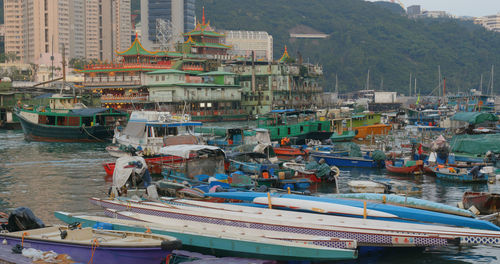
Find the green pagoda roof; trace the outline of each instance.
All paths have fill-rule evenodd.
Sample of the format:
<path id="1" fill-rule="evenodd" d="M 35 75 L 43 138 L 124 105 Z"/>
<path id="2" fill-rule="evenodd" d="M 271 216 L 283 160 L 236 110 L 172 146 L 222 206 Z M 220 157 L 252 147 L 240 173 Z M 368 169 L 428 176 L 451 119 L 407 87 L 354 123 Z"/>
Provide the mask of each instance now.
<path id="1" fill-rule="evenodd" d="M 186 72 L 178 70 L 172 69 L 167 69 L 163 70 L 158 70 L 146 73 L 147 74 L 186 74 Z"/>
<path id="2" fill-rule="evenodd" d="M 210 71 L 212 72 L 207 72 L 198 74 L 198 76 L 204 76 L 221 75 L 235 75 L 235 73 L 220 71 Z"/>
<path id="3" fill-rule="evenodd" d="M 193 31 L 186 33 L 182 34 L 185 36 L 202 36 L 220 37 L 224 37 L 225 35 L 214 31 L 196 30 L 197 31 Z"/>

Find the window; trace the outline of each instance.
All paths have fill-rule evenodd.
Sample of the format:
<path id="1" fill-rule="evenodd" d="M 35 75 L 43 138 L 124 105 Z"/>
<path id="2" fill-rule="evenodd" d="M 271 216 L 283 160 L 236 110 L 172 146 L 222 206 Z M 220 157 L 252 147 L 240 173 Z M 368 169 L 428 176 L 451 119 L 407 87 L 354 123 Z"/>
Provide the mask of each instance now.
<path id="1" fill-rule="evenodd" d="M 165 75 L 162 76 L 162 81 L 165 81 Z"/>
<path id="2" fill-rule="evenodd" d="M 157 81 L 159 81 L 159 76 L 157 74 L 155 77 L 156 82 Z"/>

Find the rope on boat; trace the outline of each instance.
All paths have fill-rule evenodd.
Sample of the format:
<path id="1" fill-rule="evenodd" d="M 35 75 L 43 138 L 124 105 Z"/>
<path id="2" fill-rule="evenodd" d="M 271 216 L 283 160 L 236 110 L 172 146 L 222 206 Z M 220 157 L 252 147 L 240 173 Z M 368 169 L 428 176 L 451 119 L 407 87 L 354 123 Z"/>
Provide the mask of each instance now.
<path id="1" fill-rule="evenodd" d="M 91 137 L 100 142 L 104 142 L 104 141 L 100 139 L 88 132 L 86 128 L 85 129 L 85 125 L 84 123 L 81 127 L 86 134 Z"/>
<path id="2" fill-rule="evenodd" d="M 98 242 L 97 238 L 93 240 L 91 246 L 91 256 L 89 262 L 86 264 L 92 264 L 93 262 L 93 260 L 94 254 L 97 248 L 99 243 Z"/>
<path id="3" fill-rule="evenodd" d="M 21 242 L 21 249 L 23 246 L 25 236 L 29 235 L 29 233 L 27 232 L 23 232 Z"/>

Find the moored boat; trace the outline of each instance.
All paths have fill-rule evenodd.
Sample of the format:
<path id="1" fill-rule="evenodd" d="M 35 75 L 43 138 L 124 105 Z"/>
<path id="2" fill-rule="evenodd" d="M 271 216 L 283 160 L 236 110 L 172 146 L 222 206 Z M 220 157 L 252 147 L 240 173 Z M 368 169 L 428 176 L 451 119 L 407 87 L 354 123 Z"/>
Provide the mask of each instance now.
<path id="1" fill-rule="evenodd" d="M 154 264 L 158 263 L 175 249 L 180 248 L 181 242 L 175 238 L 170 236 L 126 231 L 106 230 L 93 229 L 92 227 L 78 228 L 73 229 L 65 226 L 54 226 L 43 228 L 26 230 L 8 233 L 1 233 L 0 238 L 11 246 L 18 244 L 27 248 L 33 248 L 38 250 L 47 251 L 51 250 L 59 254 L 66 254 L 71 256 L 72 260 L 79 262 L 121 264 L 135 263 Z"/>
<path id="2" fill-rule="evenodd" d="M 442 180 L 455 182 L 468 183 L 486 183 L 488 180 L 488 175 L 484 173 L 479 172 L 479 170 L 476 172 L 469 171 L 465 169 L 456 169 L 452 167 L 442 167 L 438 166 L 431 169 L 435 172 L 437 178 Z"/>
<path id="3" fill-rule="evenodd" d="M 425 210 L 385 204 L 366 202 L 366 209 L 372 209 L 389 213 L 396 215 L 399 217 L 398 221 L 411 221 L 425 223 L 431 223 L 480 229 L 500 231 L 500 227 L 486 221 L 460 216 L 436 212 Z M 308 200 L 324 202 L 335 203 L 363 208 L 365 204 L 363 201 L 352 200 L 336 198 L 319 197 L 311 196 L 288 194 L 272 194 L 272 196 L 297 199 L 299 204 L 301 200 Z M 206 193 L 205 196 L 231 199 L 235 200 L 252 201 L 257 197 L 264 197 L 268 195 L 266 193 L 248 192 L 222 192 L 220 193 Z M 385 220 L 397 220 L 393 218 L 389 218 Z"/>
<path id="4" fill-rule="evenodd" d="M 423 161 L 419 160 L 415 161 L 406 161 L 402 160 L 398 162 L 395 162 L 391 160 L 386 160 L 385 162 L 385 166 L 388 171 L 393 173 L 404 174 L 421 174 L 423 171 Z"/>
<path id="5" fill-rule="evenodd" d="M 142 111 L 133 111 L 127 124 L 124 129 L 115 131 L 113 141 L 125 147 L 130 147 L 143 151 L 144 155 L 149 156 L 158 155 L 161 148 L 167 146 L 186 144 L 199 144 L 200 140 L 194 135 L 194 127 L 203 125 L 201 122 L 192 122 L 189 115 L 181 115 L 183 116 L 173 115 L 168 112 Z"/>
<path id="6" fill-rule="evenodd" d="M 462 201 L 464 208 L 469 208 L 473 206 L 482 214 L 491 214 L 495 213 L 500 212 L 500 194 L 496 193 L 482 192 L 465 192 L 463 196 Z"/>
<path id="7" fill-rule="evenodd" d="M 475 217 L 475 214 L 468 210 L 461 209 L 455 206 L 445 205 L 447 204 L 438 203 L 422 199 L 400 195 L 392 194 L 363 193 L 346 193 L 344 194 L 325 194 L 320 196 L 324 197 L 341 198 L 350 199 L 354 199 L 364 201 L 379 202 L 379 203 L 396 205 L 413 208 L 445 213 L 452 214 L 469 217 Z"/>
<path id="8" fill-rule="evenodd" d="M 329 260 L 352 259 L 357 257 L 357 252 L 353 250 L 356 246 L 356 241 L 294 234 L 289 234 L 282 232 L 269 230 L 267 234 L 261 231 L 244 227 L 232 227 L 225 225 L 198 222 L 189 220 L 185 221 L 176 221 L 133 212 L 122 212 L 114 210 L 106 210 L 106 214 L 114 218 L 108 218 L 95 216 L 77 215 L 60 212 L 55 213 L 56 217 L 67 223 L 78 221 L 84 226 L 92 226 L 99 222 L 110 223 L 114 229 L 141 232 L 148 230 L 155 234 L 176 235 L 183 243 L 183 248 L 193 251 L 210 252 L 218 256 L 234 256 L 278 260 Z M 330 246 L 322 246 L 321 244 Z"/>
<path id="9" fill-rule="evenodd" d="M 306 139 L 317 140 L 324 140 L 329 139 L 333 132 L 330 129 L 330 122 L 326 120 L 318 120 L 315 111 L 300 111 L 292 109 L 287 109 L 283 110 L 273 110 L 267 115 L 263 117 L 259 117 L 257 121 L 257 127 L 266 129 L 268 130 L 272 141 L 278 141 L 285 137 L 288 138 L 293 139 L 293 144 L 305 144 Z"/>
<path id="10" fill-rule="evenodd" d="M 342 156 L 338 156 L 337 154 L 324 151 L 311 151 L 310 154 L 312 157 L 319 161 L 319 160 L 324 159 L 328 165 L 332 166 L 345 167 L 351 167 L 372 168 L 383 168 L 384 164 L 383 160 L 375 160 L 369 157 L 358 157 Z"/>
<path id="11" fill-rule="evenodd" d="M 497 231 L 451 227 L 450 226 L 386 221 L 329 215 L 260 208 L 230 204 L 205 202 L 190 200 L 175 200 L 171 203 L 145 202 L 131 200 L 121 201 L 92 198 L 91 202 L 104 208 L 157 216 L 167 219 L 175 219 L 175 221 L 187 220 L 203 223 L 217 223 L 224 226 L 247 227 L 264 230 L 278 230 L 292 233 L 309 234 L 313 233 L 319 236 L 330 236 L 335 233 L 335 237 L 356 239 L 359 246 L 403 247 L 442 246 L 459 243 L 464 244 L 500 244 L 500 236 Z"/>
<path id="12" fill-rule="evenodd" d="M 163 164 L 170 164 L 177 163 L 183 161 L 183 159 L 179 157 L 171 156 L 159 156 L 161 157 L 145 158 L 146 163 L 151 174 L 161 174 L 161 172 L 163 168 Z M 107 176 L 112 176 L 115 168 L 116 163 L 114 162 L 109 162 L 107 163 L 103 163 L 102 165 L 104 168 Z"/>
<path id="13" fill-rule="evenodd" d="M 121 112 L 108 108 L 85 108 L 79 103 L 81 98 L 57 95 L 50 98 L 48 107 L 16 108 L 15 115 L 19 118 L 26 140 L 31 141 L 60 142 L 102 142 L 112 138 L 114 129 L 117 121 L 126 118 L 126 113 Z"/>

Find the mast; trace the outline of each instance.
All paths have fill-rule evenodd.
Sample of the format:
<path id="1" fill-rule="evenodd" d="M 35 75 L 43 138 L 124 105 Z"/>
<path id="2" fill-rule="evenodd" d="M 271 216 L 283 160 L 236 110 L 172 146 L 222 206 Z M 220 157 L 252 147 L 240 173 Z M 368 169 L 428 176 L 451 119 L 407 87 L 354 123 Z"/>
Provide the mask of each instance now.
<path id="1" fill-rule="evenodd" d="M 483 82 L 483 74 L 481 74 L 480 83 L 480 89 L 481 95 L 483 92 L 483 88 L 482 90 Z"/>
<path id="2" fill-rule="evenodd" d="M 410 71 L 410 75 L 409 88 L 409 97 L 411 97 L 412 91 L 412 74 Z"/>
<path id="3" fill-rule="evenodd" d="M 490 95 L 493 96 L 494 84 L 494 65 L 492 65 L 491 72 L 491 86 Z"/>
<path id="4" fill-rule="evenodd" d="M 366 90 L 369 90 L 369 85 L 370 73 L 370 69 L 368 69 L 367 77 L 366 86 Z"/>
<path id="5" fill-rule="evenodd" d="M 438 97 L 440 97 L 441 93 L 441 86 L 442 88 L 441 84 L 442 86 L 441 81 L 441 76 L 440 65 L 438 65 Z"/>
<path id="6" fill-rule="evenodd" d="M 338 96 L 338 76 L 336 73 L 336 78 L 335 91 Z"/>

